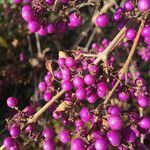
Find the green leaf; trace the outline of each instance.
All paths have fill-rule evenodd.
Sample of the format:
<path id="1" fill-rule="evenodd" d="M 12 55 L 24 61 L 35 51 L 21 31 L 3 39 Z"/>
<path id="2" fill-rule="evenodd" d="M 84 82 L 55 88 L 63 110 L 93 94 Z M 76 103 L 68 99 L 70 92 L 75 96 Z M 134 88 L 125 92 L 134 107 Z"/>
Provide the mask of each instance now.
<path id="1" fill-rule="evenodd" d="M 0 47 L 4 48 L 8 48 L 8 45 L 5 39 L 1 37 L 0 38 Z"/>

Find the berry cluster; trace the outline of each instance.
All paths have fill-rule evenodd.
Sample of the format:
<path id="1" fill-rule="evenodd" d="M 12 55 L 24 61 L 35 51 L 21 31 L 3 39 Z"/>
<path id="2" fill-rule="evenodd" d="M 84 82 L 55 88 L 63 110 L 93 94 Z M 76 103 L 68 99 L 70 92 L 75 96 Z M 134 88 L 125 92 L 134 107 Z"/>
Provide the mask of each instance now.
<path id="1" fill-rule="evenodd" d="M 35 33 L 36 31 L 39 35 L 44 36 L 48 34 L 49 33 L 60 33 L 64 32 L 67 28 L 70 30 L 72 30 L 81 25 L 83 20 L 80 12 L 76 7 L 76 5 L 80 4 L 80 2 L 74 2 L 67 0 L 61 0 L 57 1 L 53 0 L 32 0 L 28 2 L 28 4 L 25 3 L 21 10 L 22 18 L 27 22 L 27 26 L 29 31 Z M 75 6 L 75 11 L 73 12 L 68 12 L 67 8 L 68 9 L 70 9 L 74 8 Z M 54 7 L 57 5 L 58 2 L 59 8 L 60 6 L 59 10 Z M 19 1 L 14 1 L 14 3 L 21 3 L 22 1 L 23 0 Z"/>
<path id="2" fill-rule="evenodd" d="M 61 52 L 57 61 L 47 61 L 46 66 L 48 70 L 43 79 L 38 85 L 38 88 L 42 95 L 42 98 L 46 104 L 36 113 L 32 106 L 27 106 L 24 110 L 20 111 L 18 108 L 18 100 L 13 97 L 9 97 L 7 100 L 8 107 L 15 109 L 16 113 L 13 118 L 7 121 L 8 125 L 8 129 L 10 136 L 5 139 L 3 143 L 5 147 L 11 150 L 17 150 L 19 145 L 17 141 L 20 134 L 24 134 L 36 142 L 42 141 L 44 150 L 55 150 L 55 139 L 59 138 L 59 142 L 61 142 L 63 146 L 68 144 L 71 150 L 104 150 L 116 148 L 122 150 L 147 149 L 143 142 L 144 141 L 144 137 L 150 133 L 150 118 L 143 110 L 148 108 L 149 104 L 149 96 L 147 87 L 145 81 L 140 74 L 137 67 L 134 71 L 122 73 L 122 70 L 128 68 L 128 65 L 124 68 L 121 63 L 117 63 L 118 58 L 114 55 L 106 56 L 107 60 L 103 61 L 97 61 L 97 58 L 102 57 L 112 42 L 109 39 L 105 38 L 98 43 L 92 43 L 91 48 L 87 53 L 80 47 L 74 50 L 70 51 Z M 118 47 L 115 49 L 122 47 L 125 49 L 130 48 L 130 44 L 134 42 L 133 47 L 137 41 L 137 37 L 140 29 L 136 31 L 138 25 L 139 25 L 138 20 L 143 22 L 143 18 L 150 8 L 150 0 L 141 0 L 137 1 L 127 0 L 122 7 L 118 8 L 113 16 L 113 19 L 117 24 L 120 30 L 125 25 L 127 25 L 128 29 L 124 35 L 125 39 L 123 42 L 118 43 Z M 22 15 L 24 19 L 28 24 L 28 29 L 32 32 L 36 32 L 41 35 L 46 35 L 49 31 L 48 29 L 53 26 L 47 20 L 48 19 L 47 8 L 54 12 L 55 1 L 48 0 L 44 1 L 33 0 L 22 8 Z M 52 119 L 58 122 L 61 130 L 55 133 L 53 128 L 45 127 L 42 131 L 38 130 L 35 130 L 35 125 L 41 126 L 36 121 L 39 116 L 48 108 Z M 69 15 L 69 22 L 63 22 L 62 21 L 52 27 L 58 31 L 65 31 L 66 27 L 66 23 L 69 27 L 74 28 L 80 25 L 82 21 L 82 18 L 79 12 L 74 12 Z M 149 21 L 144 20 L 146 23 L 141 32 L 142 37 L 138 49 L 144 45 L 147 44 L 145 49 L 149 48 L 150 28 Z M 101 28 L 105 28 L 108 24 L 110 20 L 106 14 L 100 14 L 96 17 L 95 24 Z M 132 27 L 128 27 L 128 21 L 130 22 L 132 18 L 136 18 L 137 26 Z M 72 1 L 60 0 L 61 5 L 69 6 Z M 147 60 L 148 58 L 143 57 L 143 53 L 139 52 L 143 59 Z M 143 15 L 138 16 L 140 11 Z M 143 45 L 141 41 L 146 41 Z M 134 47 L 131 48 L 132 52 Z M 23 1 L 17 1 L 18 3 Z"/>
<path id="3" fill-rule="evenodd" d="M 123 106 L 132 100 L 137 103 L 138 106 L 142 108 L 147 108 L 149 104 L 149 99 L 144 80 L 138 76 L 133 80 L 130 72 L 127 76 L 127 80 L 124 76 L 115 92 L 114 101 L 112 99 L 110 104 L 103 105 L 106 97 L 108 93 L 115 84 L 118 77 L 119 79 L 119 72 L 113 69 L 115 64 L 110 57 L 107 62 L 109 70 L 109 75 L 103 69 L 103 62 L 96 65 L 93 64 L 94 58 L 89 58 L 84 56 L 85 52 L 81 50 L 77 50 L 72 52 L 71 56 L 64 55 L 58 59 L 56 70 L 52 71 L 47 67 L 49 70 L 44 77 L 44 80 L 39 83 L 38 88 L 43 94 L 43 98 L 46 102 L 51 101 L 52 97 L 56 94 L 57 89 L 60 90 L 60 88 L 65 91 L 64 96 L 61 97 L 60 101 L 55 103 L 55 107 L 51 109 L 53 119 L 58 120 L 62 120 L 62 124 L 64 128 L 59 134 L 59 138 L 62 143 L 69 143 L 71 140 L 71 150 L 76 150 L 80 148 L 81 150 L 88 149 L 104 150 L 110 147 L 129 148 L 133 149 L 135 148 L 144 147 L 139 139 L 140 135 L 149 133 L 150 125 L 150 117 L 144 115 L 140 117 L 135 106 L 130 106 L 134 111 L 129 113 L 127 108 Z M 11 137 L 7 137 L 4 141 L 4 145 L 8 148 L 15 146 L 14 141 L 20 134 L 20 126 L 17 126 L 23 123 L 23 116 L 20 113 L 25 112 L 27 118 L 35 113 L 31 106 L 29 106 L 22 111 L 17 113 L 22 119 L 13 119 L 13 123 L 9 129 Z M 55 134 L 51 128 L 45 128 L 42 133 L 35 133 L 39 136 L 33 139 L 43 139 L 43 150 L 51 149 L 55 149 L 55 144 L 53 140 Z M 17 106 L 17 98 L 10 97 L 7 101 L 7 105 L 12 108 Z M 30 138 L 33 138 L 34 132 L 32 123 L 26 127 L 25 132 L 29 132 Z M 94 49 L 91 50 L 91 54 L 97 54 Z M 107 40 L 105 38 L 102 43 Z M 120 105 L 120 104 L 122 104 L 122 110 Z M 72 139 L 73 136 L 77 137 Z"/>

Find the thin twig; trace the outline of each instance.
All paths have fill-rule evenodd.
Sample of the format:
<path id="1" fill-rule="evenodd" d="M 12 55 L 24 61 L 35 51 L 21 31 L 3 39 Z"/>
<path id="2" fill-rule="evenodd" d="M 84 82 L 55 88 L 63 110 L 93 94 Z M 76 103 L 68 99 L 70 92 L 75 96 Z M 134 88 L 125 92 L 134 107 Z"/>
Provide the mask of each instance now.
<path id="1" fill-rule="evenodd" d="M 108 103 L 109 100 L 115 91 L 118 86 L 120 82 L 120 80 L 124 75 L 125 74 L 127 73 L 129 65 L 135 52 L 137 44 L 138 44 L 140 36 L 142 29 L 143 28 L 146 21 L 147 16 L 148 18 L 148 13 L 147 13 L 144 18 L 146 18 L 142 20 L 139 28 L 135 39 L 130 52 L 126 61 L 124 65 L 121 70 L 120 79 L 118 79 L 115 85 L 111 91 L 109 93 L 104 102 L 104 105 Z"/>
<path id="2" fill-rule="evenodd" d="M 41 47 L 39 35 L 36 33 L 35 32 L 36 42 L 38 54 L 38 58 L 39 56 L 41 59 L 42 55 Z"/>
<path id="3" fill-rule="evenodd" d="M 51 106 L 54 102 L 62 96 L 65 92 L 66 91 L 62 90 L 58 93 L 48 102 L 38 111 L 32 116 L 34 117 L 29 118 L 27 123 L 21 128 L 24 129 L 28 124 L 35 123 L 40 116 Z M 3 150 L 5 147 L 3 144 L 0 148 L 0 150 Z"/>
<path id="4" fill-rule="evenodd" d="M 93 31 L 84 49 L 84 51 L 87 51 L 89 49 L 89 45 L 90 46 L 93 39 L 96 33 L 97 28 L 95 27 L 93 30 Z"/>

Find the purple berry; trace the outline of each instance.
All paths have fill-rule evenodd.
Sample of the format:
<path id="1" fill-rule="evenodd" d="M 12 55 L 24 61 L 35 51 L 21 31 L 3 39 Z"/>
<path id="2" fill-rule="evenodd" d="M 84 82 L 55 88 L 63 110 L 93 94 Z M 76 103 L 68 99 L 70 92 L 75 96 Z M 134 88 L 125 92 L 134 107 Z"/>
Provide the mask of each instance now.
<path id="1" fill-rule="evenodd" d="M 127 92 L 121 91 L 123 92 L 119 92 L 118 95 L 120 101 L 124 102 L 128 100 L 129 98 L 129 93 Z"/>
<path id="2" fill-rule="evenodd" d="M 54 130 L 53 130 L 49 128 L 45 128 L 42 133 L 42 135 L 45 137 L 43 138 L 50 139 L 54 136 Z"/>
<path id="3" fill-rule="evenodd" d="M 96 18 L 96 22 L 95 22 L 97 26 L 102 28 L 106 27 L 109 21 L 109 19 L 106 15 L 102 14 L 104 15 L 98 15 Z"/>
<path id="4" fill-rule="evenodd" d="M 43 81 L 39 83 L 38 86 L 38 87 L 41 92 L 45 92 L 47 88 L 47 86 L 46 82 Z"/>
<path id="5" fill-rule="evenodd" d="M 91 95 L 87 97 L 87 101 L 92 104 L 96 102 L 98 98 L 97 94 L 91 94 Z"/>
<path id="6" fill-rule="evenodd" d="M 80 138 L 75 138 L 77 139 L 73 139 L 71 142 L 71 149 L 69 150 L 86 150 L 84 141 Z"/>
<path id="7" fill-rule="evenodd" d="M 43 144 L 43 150 L 55 150 L 55 144 L 53 140 L 52 139 L 48 139 L 44 141 Z"/>
<path id="8" fill-rule="evenodd" d="M 136 31 L 133 29 L 131 28 L 127 30 L 125 37 L 129 40 L 134 40 L 136 36 Z"/>
<path id="9" fill-rule="evenodd" d="M 74 58 L 71 57 L 67 57 L 65 61 L 66 66 L 70 68 L 72 68 L 76 66 L 76 62 Z"/>
<path id="10" fill-rule="evenodd" d="M 138 105 L 142 108 L 145 108 L 149 106 L 149 98 L 147 97 L 141 97 L 137 99 L 137 101 Z"/>
<path id="11" fill-rule="evenodd" d="M 50 22 L 47 26 L 47 32 L 51 34 L 55 32 L 55 25 L 51 23 Z"/>
<path id="12" fill-rule="evenodd" d="M 35 112 L 35 108 L 32 106 L 26 106 L 24 110 L 22 111 L 26 112 L 29 116 L 32 116 Z"/>
<path id="13" fill-rule="evenodd" d="M 12 125 L 12 127 L 10 129 L 10 136 L 11 134 L 12 138 L 16 138 L 20 135 L 21 131 L 20 132 L 20 127 L 16 125 Z"/>
<path id="14" fill-rule="evenodd" d="M 41 36 L 43 36 L 47 35 L 48 31 L 47 33 L 47 26 L 43 25 L 42 25 L 38 31 L 37 33 Z"/>
<path id="15" fill-rule="evenodd" d="M 68 131 L 64 130 L 59 133 L 59 138 L 62 143 L 68 143 L 70 140 L 70 135 Z"/>
<path id="16" fill-rule="evenodd" d="M 114 130 L 118 130 L 122 128 L 123 122 L 120 116 L 114 115 L 112 115 L 108 117 L 108 124 L 110 128 Z"/>
<path id="17" fill-rule="evenodd" d="M 142 34 L 143 37 L 150 37 L 150 25 L 146 25 L 142 30 L 141 34 Z"/>
<path id="18" fill-rule="evenodd" d="M 119 131 L 115 130 L 111 130 L 107 133 L 107 137 L 110 142 L 112 145 L 112 146 L 116 146 L 115 147 L 120 145 L 121 140 L 121 136 Z"/>
<path id="19" fill-rule="evenodd" d="M 124 5 L 124 8 L 128 11 L 132 11 L 134 8 L 134 6 L 131 0 L 127 0 Z"/>
<path id="20" fill-rule="evenodd" d="M 71 90 L 73 86 L 71 81 L 67 80 L 66 80 L 62 82 L 62 89 L 66 91 L 70 91 Z"/>
<path id="21" fill-rule="evenodd" d="M 105 96 L 107 92 L 108 89 L 106 83 L 104 82 L 100 82 L 98 85 L 97 90 L 97 94 L 100 98 Z"/>
<path id="22" fill-rule="evenodd" d="M 81 120 L 84 122 L 89 122 L 91 119 L 91 115 L 88 109 L 88 108 L 85 107 L 81 109 L 80 114 Z"/>
<path id="23" fill-rule="evenodd" d="M 108 113 L 111 115 L 120 115 L 121 114 L 121 110 L 117 105 L 113 105 L 108 108 Z"/>
<path id="24" fill-rule="evenodd" d="M 65 67 L 65 60 L 67 59 L 63 58 L 59 58 L 58 61 L 58 63 L 61 68 L 64 67 Z"/>
<path id="25" fill-rule="evenodd" d="M 53 5 L 55 1 L 56 0 L 45 0 L 48 6 L 49 5 Z"/>
<path id="26" fill-rule="evenodd" d="M 133 143 L 134 142 L 136 138 L 136 134 L 135 133 L 132 129 L 128 128 L 125 128 L 125 130 L 124 128 L 122 132 L 123 136 L 123 140 L 126 142 Z"/>
<path id="27" fill-rule="evenodd" d="M 18 104 L 18 100 L 14 97 L 9 97 L 7 100 L 7 106 L 11 108 L 13 108 L 17 106 Z"/>
<path id="28" fill-rule="evenodd" d="M 9 148 L 14 146 L 15 144 L 14 140 L 12 139 L 14 138 L 8 137 L 4 139 L 3 143 L 6 148 Z"/>
<path id="29" fill-rule="evenodd" d="M 82 22 L 82 16 L 80 16 L 80 15 L 76 13 L 72 13 L 69 17 L 70 24 L 75 27 L 79 26 Z"/>
<path id="30" fill-rule="evenodd" d="M 50 101 L 52 98 L 52 93 L 50 92 L 45 92 L 43 95 L 43 99 L 46 101 Z"/>
<path id="31" fill-rule="evenodd" d="M 77 99 L 82 100 L 86 99 L 87 95 L 86 90 L 84 88 L 80 87 L 81 88 L 76 89 L 76 93 L 75 94 Z"/>
<path id="32" fill-rule="evenodd" d="M 140 121 L 139 124 L 141 128 L 146 129 L 150 129 L 150 117 L 144 116 L 143 116 Z"/>
<path id="33" fill-rule="evenodd" d="M 109 143 L 107 139 L 103 137 L 99 137 L 101 138 L 97 138 L 95 142 L 95 146 L 96 150 L 107 150 L 108 146 Z"/>
<path id="34" fill-rule="evenodd" d="M 139 0 L 138 3 L 138 9 L 142 12 L 148 11 L 150 8 L 150 1 L 148 0 Z"/>
<path id="35" fill-rule="evenodd" d="M 92 76 L 94 75 L 88 74 L 86 76 L 85 74 L 84 80 L 85 84 L 89 85 L 93 85 L 95 81 L 94 77 Z"/>
<path id="36" fill-rule="evenodd" d="M 73 85 L 77 88 L 85 86 L 84 85 L 84 79 L 83 78 L 79 76 L 75 76 L 73 80 Z"/>
<path id="37" fill-rule="evenodd" d="M 28 26 L 29 31 L 34 33 L 38 31 L 39 31 L 40 27 L 40 24 L 36 21 L 29 21 L 27 26 Z"/>

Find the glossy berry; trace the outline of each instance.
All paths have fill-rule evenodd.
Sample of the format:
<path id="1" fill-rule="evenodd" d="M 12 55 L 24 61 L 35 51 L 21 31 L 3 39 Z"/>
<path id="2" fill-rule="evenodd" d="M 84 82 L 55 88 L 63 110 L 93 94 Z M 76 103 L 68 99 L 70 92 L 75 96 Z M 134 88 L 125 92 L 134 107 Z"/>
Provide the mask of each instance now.
<path id="1" fill-rule="evenodd" d="M 59 58 L 58 61 L 59 67 L 65 67 L 65 60 L 67 59 L 63 58 Z"/>
<path id="2" fill-rule="evenodd" d="M 85 124 L 84 123 L 82 120 L 79 119 L 75 121 L 75 126 L 76 128 L 81 127 Z"/>
<path id="3" fill-rule="evenodd" d="M 69 150 L 86 150 L 84 141 L 80 138 L 76 138 L 72 140 L 71 143 L 71 149 Z"/>
<path id="4" fill-rule="evenodd" d="M 92 104 L 96 102 L 98 98 L 97 94 L 91 94 L 91 95 L 87 97 L 87 101 Z"/>
<path id="5" fill-rule="evenodd" d="M 39 23 L 36 21 L 29 21 L 27 26 L 28 26 L 29 31 L 34 33 L 38 31 L 39 31 L 40 27 L 41 27 Z"/>
<path id="6" fill-rule="evenodd" d="M 121 20 L 122 19 L 122 15 L 119 13 L 115 13 L 113 16 L 113 20 L 117 22 Z"/>
<path id="7" fill-rule="evenodd" d="M 150 8 L 150 1 L 148 0 L 139 0 L 138 3 L 138 8 L 141 12 L 148 11 Z"/>
<path id="8" fill-rule="evenodd" d="M 48 139 L 44 141 L 43 144 L 43 150 L 55 150 L 55 144 L 53 140 L 52 139 Z"/>
<path id="9" fill-rule="evenodd" d="M 18 146 L 18 145 L 15 144 L 14 146 L 9 148 L 9 150 L 20 150 Z"/>
<path id="10" fill-rule="evenodd" d="M 108 146 L 109 143 L 107 139 L 103 137 L 99 138 L 97 138 L 95 142 L 95 146 L 96 150 L 107 150 Z"/>
<path id="11" fill-rule="evenodd" d="M 7 106 L 11 108 L 13 108 L 17 106 L 18 104 L 18 100 L 14 97 L 9 97 L 7 100 Z"/>
<path id="12" fill-rule="evenodd" d="M 39 90 L 42 92 L 46 91 L 47 87 L 47 86 L 46 82 L 43 81 L 39 83 L 38 86 Z"/>
<path id="13" fill-rule="evenodd" d="M 139 124 L 141 128 L 146 129 L 150 129 L 150 117 L 144 116 L 143 116 L 140 121 Z"/>
<path id="14" fill-rule="evenodd" d="M 33 130 L 33 126 L 34 125 L 30 124 L 26 127 L 25 132 L 27 133 L 31 133 Z"/>
<path id="15" fill-rule="evenodd" d="M 121 108 L 120 110 L 119 106 L 115 105 L 113 105 L 109 107 L 108 110 L 109 115 L 120 115 L 121 113 Z"/>
<path id="16" fill-rule="evenodd" d="M 94 75 L 88 74 L 86 76 L 85 74 L 84 80 L 85 84 L 89 85 L 93 85 L 95 81 L 94 77 L 92 76 Z"/>
<path id="17" fill-rule="evenodd" d="M 97 90 L 97 94 L 100 98 L 105 96 L 107 92 L 108 89 L 106 83 L 104 82 L 100 82 L 98 85 Z"/>
<path id="18" fill-rule="evenodd" d="M 120 101 L 124 102 L 128 100 L 129 98 L 129 93 L 127 92 L 121 91 L 123 92 L 119 92 L 118 95 Z"/>
<path id="19" fill-rule="evenodd" d="M 16 138 L 20 135 L 21 131 L 20 132 L 20 127 L 16 125 L 12 125 L 12 128 L 11 126 L 9 133 L 10 131 L 10 136 L 11 134 L 12 138 Z"/>
<path id="20" fill-rule="evenodd" d="M 43 99 L 46 101 L 48 101 L 52 99 L 52 95 L 51 92 L 45 92 L 43 95 Z"/>
<path id="21" fill-rule="evenodd" d="M 122 133 L 123 137 L 123 140 L 126 142 L 133 143 L 134 142 L 136 138 L 136 134 L 135 133 L 132 129 L 128 128 L 124 128 L 126 129 L 123 129 Z"/>
<path id="22" fill-rule="evenodd" d="M 15 143 L 13 139 L 14 138 L 8 137 L 4 139 L 3 143 L 6 148 L 8 148 L 13 147 Z"/>
<path id="23" fill-rule="evenodd" d="M 59 119 L 63 116 L 62 115 L 58 113 L 57 113 L 54 111 L 52 115 L 54 119 L 58 120 Z"/>
<path id="24" fill-rule="evenodd" d="M 132 11 L 134 9 L 134 5 L 131 0 L 127 0 L 124 5 L 124 8 L 128 11 Z"/>
<path id="25" fill-rule="evenodd" d="M 112 146 L 119 146 L 121 141 L 121 136 L 119 131 L 115 130 L 111 130 L 107 133 L 107 137 L 110 142 Z"/>
<path id="26" fill-rule="evenodd" d="M 38 31 L 37 33 L 41 36 L 43 36 L 47 35 L 48 31 L 47 33 L 47 26 L 43 25 L 42 25 Z"/>
<path id="27" fill-rule="evenodd" d="M 73 86 L 71 81 L 67 80 L 66 80 L 62 82 L 62 89 L 66 91 L 70 91 L 71 90 Z"/>
<path id="28" fill-rule="evenodd" d="M 26 5 L 22 7 L 22 9 L 21 14 L 23 19 L 28 22 L 29 21 L 33 21 L 34 19 L 34 17 L 32 9 L 30 5 Z"/>
<path id="29" fill-rule="evenodd" d="M 51 23 L 50 22 L 47 26 L 47 32 L 51 34 L 55 32 L 55 25 Z"/>
<path id="30" fill-rule="evenodd" d="M 83 78 L 79 76 L 75 76 L 73 80 L 73 85 L 77 88 L 85 86 L 84 85 L 84 79 Z"/>
<path id="31" fill-rule="evenodd" d="M 109 18 L 104 14 L 102 15 L 98 15 L 96 18 L 96 23 L 95 21 L 96 25 L 97 26 L 102 28 L 106 27 L 109 21 Z"/>
<path id="32" fill-rule="evenodd" d="M 88 108 L 84 107 L 83 107 L 80 112 L 80 116 L 82 121 L 85 122 L 89 122 L 91 118 L 91 115 Z"/>
<path id="33" fill-rule="evenodd" d="M 137 101 L 138 105 L 142 108 L 145 108 L 149 106 L 149 98 L 147 97 L 141 97 L 137 99 Z"/>
<path id="34" fill-rule="evenodd" d="M 53 5 L 55 1 L 56 0 L 45 0 L 48 6 L 49 5 Z"/>
<path id="35" fill-rule="evenodd" d="M 60 71 L 54 71 L 54 77 L 59 80 L 62 78 L 62 72 Z"/>
<path id="36" fill-rule="evenodd" d="M 54 136 L 54 130 L 53 130 L 49 128 L 45 128 L 42 133 L 42 135 L 45 137 L 43 138 L 50 139 Z"/>
<path id="37" fill-rule="evenodd" d="M 20 3 L 24 0 L 13 0 L 13 3 L 16 4 Z"/>
<path id="38" fill-rule="evenodd" d="M 68 143 L 70 140 L 70 135 L 68 131 L 66 130 L 64 130 L 59 133 L 59 138 L 62 143 Z"/>
<path id="39" fill-rule="evenodd" d="M 134 29 L 130 28 L 131 29 L 128 29 L 125 35 L 125 37 L 129 40 L 134 40 L 136 36 L 136 31 Z"/>
<path id="40" fill-rule="evenodd" d="M 35 108 L 32 106 L 26 106 L 24 110 L 22 111 L 26 112 L 29 116 L 32 116 L 35 112 Z"/>
<path id="41" fill-rule="evenodd" d="M 72 13 L 69 17 L 70 24 L 75 27 L 79 26 L 82 22 L 82 16 L 80 16 L 80 15 L 76 13 Z"/>
<path id="42" fill-rule="evenodd" d="M 108 117 L 108 124 L 110 128 L 114 130 L 118 130 L 122 128 L 123 122 L 120 116 L 114 115 L 112 115 Z"/>
<path id="43" fill-rule="evenodd" d="M 76 91 L 75 95 L 77 99 L 82 100 L 86 99 L 87 95 L 86 90 L 84 88 L 80 87 L 81 88 L 76 89 Z"/>
<path id="44" fill-rule="evenodd" d="M 71 68 L 75 67 L 76 63 L 75 59 L 71 57 L 67 57 L 65 61 L 66 66 L 70 68 Z"/>
<path id="45" fill-rule="evenodd" d="M 150 37 L 150 25 L 146 25 L 142 30 L 141 34 L 142 34 L 143 37 Z"/>
<path id="46" fill-rule="evenodd" d="M 62 75 L 62 79 L 65 80 L 71 80 L 71 73 L 70 69 L 66 68 L 65 68 L 61 70 Z"/>

